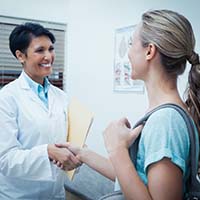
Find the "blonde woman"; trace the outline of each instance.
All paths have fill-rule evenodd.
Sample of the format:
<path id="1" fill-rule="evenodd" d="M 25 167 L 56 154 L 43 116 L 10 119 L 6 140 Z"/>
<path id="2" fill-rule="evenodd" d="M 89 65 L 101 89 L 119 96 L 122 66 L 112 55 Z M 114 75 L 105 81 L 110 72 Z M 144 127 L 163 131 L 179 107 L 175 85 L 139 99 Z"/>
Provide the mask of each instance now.
<path id="1" fill-rule="evenodd" d="M 186 182 L 190 172 L 188 163 L 189 159 L 190 142 L 187 127 L 184 120 L 178 112 L 171 108 L 164 108 L 152 114 L 146 123 L 141 133 L 137 158 L 135 167 L 129 156 L 128 149 L 139 133 L 140 128 L 132 130 L 127 119 L 123 119 L 111 123 L 104 132 L 104 137 L 105 143 L 109 156 L 109 160 L 104 159 L 87 149 L 78 150 L 69 146 L 70 149 L 79 155 L 81 161 L 84 162 L 113 180 L 117 177 L 117 181 L 115 185 L 116 190 L 121 189 L 126 199 L 131 200 L 131 199 L 142 200 L 146 199 L 163 200 L 182 200 L 186 191 Z M 191 24 L 182 14 L 168 10 L 154 10 L 146 12 L 142 15 L 142 19 L 133 35 L 133 39 L 129 53 L 129 57 L 132 68 L 131 79 L 142 79 L 145 83 L 147 91 L 149 104 L 147 112 L 162 104 L 169 103 L 177 104 L 190 113 L 196 125 L 195 129 L 198 138 L 199 119 L 200 99 L 199 86 L 200 88 L 200 66 L 199 57 L 195 50 L 195 39 Z M 177 87 L 177 78 L 184 72 L 187 61 L 191 64 L 191 68 L 189 72 L 189 79 L 188 96 L 186 102 L 181 99 Z M 109 169 L 106 172 L 105 165 Z"/>

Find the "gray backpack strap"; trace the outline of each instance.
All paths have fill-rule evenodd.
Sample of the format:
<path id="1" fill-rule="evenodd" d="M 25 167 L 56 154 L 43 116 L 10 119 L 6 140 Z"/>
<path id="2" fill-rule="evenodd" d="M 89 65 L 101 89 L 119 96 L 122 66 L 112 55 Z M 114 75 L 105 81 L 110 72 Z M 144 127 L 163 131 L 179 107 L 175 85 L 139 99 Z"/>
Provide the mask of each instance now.
<path id="1" fill-rule="evenodd" d="M 172 108 L 179 112 L 180 114 L 183 118 L 185 122 L 188 129 L 189 136 L 190 140 L 190 158 L 191 158 L 190 162 L 191 172 L 190 177 L 188 181 L 188 188 L 187 186 L 188 192 L 187 197 L 183 198 L 189 200 L 199 200 L 200 198 L 200 182 L 198 178 L 197 179 L 199 153 L 197 145 L 200 144 L 196 140 L 195 130 L 194 127 L 193 122 L 191 118 L 187 112 L 182 108 L 179 106 L 175 104 L 167 103 L 169 104 L 164 104 L 156 108 L 148 113 L 141 119 L 135 124 L 133 128 L 137 127 L 138 125 L 145 124 L 145 123 L 148 119 L 152 113 L 163 108 Z M 130 157 L 132 161 L 136 166 L 137 153 L 140 136 L 139 136 L 129 149 L 129 150 Z M 125 199 L 121 191 L 116 191 L 101 198 L 101 200 L 123 200 Z"/>
<path id="2" fill-rule="evenodd" d="M 178 105 L 169 103 L 170 104 L 164 104 L 156 108 L 148 113 L 141 119 L 135 124 L 134 128 L 141 124 L 144 124 L 148 119 L 152 113 L 163 108 L 172 108 L 176 110 L 181 115 L 185 122 L 188 130 L 190 142 L 190 161 L 191 173 L 189 179 L 187 183 L 188 196 L 187 199 L 200 199 L 200 181 L 198 175 L 198 165 L 199 153 L 198 146 L 199 142 L 197 140 L 196 142 L 196 137 L 194 125 L 192 120 L 188 113 L 182 108 Z M 129 152 L 132 162 L 136 165 L 137 154 L 138 146 L 140 138 L 138 137 L 136 140 L 129 149 Z"/>
<path id="3" fill-rule="evenodd" d="M 196 138 L 195 130 L 193 122 L 191 118 L 186 112 L 186 111 L 181 108 L 177 108 L 179 107 L 175 108 L 181 114 L 184 119 L 187 126 L 190 140 L 190 167 L 191 167 L 190 171 L 191 171 L 189 179 L 187 183 L 187 198 L 185 199 L 192 199 L 196 200 L 200 199 L 200 181 L 198 175 L 198 169 L 199 151 L 198 144 L 199 144 L 198 140 Z"/>
<path id="4" fill-rule="evenodd" d="M 142 124 L 145 124 L 148 119 L 151 115 L 152 114 L 157 111 L 161 109 L 171 107 L 173 108 L 180 107 L 174 104 L 168 103 L 166 104 L 164 104 L 157 107 L 144 115 L 144 117 L 143 117 L 138 121 L 136 123 L 133 128 L 133 129 Z M 140 139 L 140 134 L 139 136 L 135 141 L 130 147 L 129 150 L 129 154 L 132 161 L 136 166 L 136 164 L 137 154 L 139 141 Z M 181 107 L 179 108 L 183 110 Z"/>

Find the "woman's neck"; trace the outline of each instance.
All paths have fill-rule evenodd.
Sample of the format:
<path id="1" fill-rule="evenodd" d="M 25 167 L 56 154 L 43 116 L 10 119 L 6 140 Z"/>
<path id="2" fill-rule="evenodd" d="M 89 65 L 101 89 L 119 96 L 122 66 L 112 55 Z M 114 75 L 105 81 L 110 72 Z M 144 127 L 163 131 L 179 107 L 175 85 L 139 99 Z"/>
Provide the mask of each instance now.
<path id="1" fill-rule="evenodd" d="M 161 76 L 159 81 L 159 79 L 151 79 L 150 81 L 146 81 L 145 83 L 146 85 L 149 102 L 149 106 L 147 111 L 151 110 L 156 107 L 162 104 L 167 103 L 174 103 L 179 105 L 184 108 L 185 108 L 185 105 L 180 96 L 178 91 L 177 86 L 176 80 L 168 80 L 162 77 Z"/>

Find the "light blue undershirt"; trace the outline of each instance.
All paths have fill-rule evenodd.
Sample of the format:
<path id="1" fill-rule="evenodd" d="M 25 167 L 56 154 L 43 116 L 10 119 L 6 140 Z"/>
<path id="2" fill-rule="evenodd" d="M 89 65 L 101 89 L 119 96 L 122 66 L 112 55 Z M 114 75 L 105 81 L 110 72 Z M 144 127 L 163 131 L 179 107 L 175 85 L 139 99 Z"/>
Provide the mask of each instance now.
<path id="1" fill-rule="evenodd" d="M 47 109 L 48 107 L 48 92 L 50 85 L 50 83 L 46 77 L 44 80 L 44 86 L 34 81 L 24 72 L 24 74 L 23 72 L 24 76 L 28 83 L 30 87 L 37 96 L 39 97 L 46 107 Z"/>

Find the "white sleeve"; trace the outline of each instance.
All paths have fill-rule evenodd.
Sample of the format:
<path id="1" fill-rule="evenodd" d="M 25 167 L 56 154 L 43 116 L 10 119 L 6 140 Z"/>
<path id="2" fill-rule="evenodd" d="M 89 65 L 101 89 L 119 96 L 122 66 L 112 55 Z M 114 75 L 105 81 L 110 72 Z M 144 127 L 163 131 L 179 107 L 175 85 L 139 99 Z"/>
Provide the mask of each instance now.
<path id="1" fill-rule="evenodd" d="M 0 172 L 2 175 L 12 177 L 29 180 L 38 180 L 45 181 L 54 180 L 53 175 L 52 166 L 49 160 L 47 150 L 47 144 L 36 146 L 30 149 L 23 149 L 18 139 L 18 135 L 17 112 L 17 108 L 16 104 L 13 99 L 6 95 L 4 96 L 1 92 L 0 99 Z"/>

